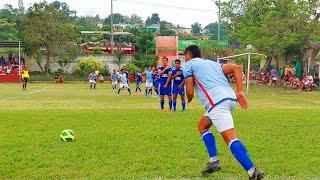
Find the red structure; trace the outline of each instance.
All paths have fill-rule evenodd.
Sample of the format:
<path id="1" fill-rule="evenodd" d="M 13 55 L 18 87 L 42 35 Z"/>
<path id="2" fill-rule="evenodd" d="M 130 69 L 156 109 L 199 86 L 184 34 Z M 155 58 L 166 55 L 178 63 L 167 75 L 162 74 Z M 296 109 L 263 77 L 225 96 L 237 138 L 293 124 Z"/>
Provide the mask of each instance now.
<path id="1" fill-rule="evenodd" d="M 136 52 L 136 47 L 132 45 L 133 46 L 114 46 L 114 50 L 117 51 L 121 51 L 126 55 L 134 55 Z M 112 54 L 112 50 L 111 46 L 104 46 L 106 47 L 101 47 L 100 50 L 106 53 L 111 55 Z M 87 45 L 83 46 L 83 48 L 85 53 L 90 53 L 88 52 L 92 51 L 92 47 L 90 47 Z"/>
<path id="2" fill-rule="evenodd" d="M 111 39 L 111 33 L 106 31 L 81 31 L 81 35 L 84 41 L 87 41 L 82 46 L 84 53 L 88 54 L 88 53 L 94 49 L 105 53 L 111 56 L 112 52 L 110 37 Z M 127 32 L 115 32 L 113 33 L 114 41 L 114 51 L 121 51 L 126 55 L 134 55 L 136 52 L 136 47 L 132 42 L 133 36 L 131 33 Z M 93 42 L 89 40 L 91 36 L 102 37 L 100 36 L 104 37 L 99 41 L 97 41 L 97 40 Z"/>
<path id="3" fill-rule="evenodd" d="M 15 69 L 12 74 L 7 74 L 9 75 L 1 73 L 0 76 L 0 82 L 5 83 L 16 83 L 20 82 L 20 74 L 19 76 L 18 71 L 19 70 Z"/>
<path id="4" fill-rule="evenodd" d="M 158 65 L 159 64 L 161 64 L 161 60 L 163 56 L 166 56 L 169 60 L 170 65 L 172 62 L 172 60 L 174 60 L 178 58 L 178 36 L 157 36 L 156 39 L 156 55 L 160 56 L 159 57 Z"/>
<path id="5" fill-rule="evenodd" d="M 23 64 L 23 62 L 21 58 L 21 48 L 23 47 L 23 43 L 20 41 L 0 41 L 0 49 L 3 48 L 17 48 L 18 50 L 18 62 L 16 62 L 12 59 L 9 58 L 7 59 L 5 64 L 1 63 L 0 68 L 0 82 L 3 83 L 7 83 L 7 82 L 11 83 L 15 83 L 20 82 L 20 76 Z"/>

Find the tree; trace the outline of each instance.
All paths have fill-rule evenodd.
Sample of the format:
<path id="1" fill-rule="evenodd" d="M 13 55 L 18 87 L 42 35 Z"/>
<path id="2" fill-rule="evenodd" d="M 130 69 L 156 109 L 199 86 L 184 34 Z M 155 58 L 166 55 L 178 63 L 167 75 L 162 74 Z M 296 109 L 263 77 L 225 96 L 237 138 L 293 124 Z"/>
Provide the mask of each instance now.
<path id="1" fill-rule="evenodd" d="M 159 14 L 157 13 L 153 13 L 151 17 L 148 17 L 146 21 L 146 25 L 148 25 L 159 24 L 160 20 Z"/>
<path id="2" fill-rule="evenodd" d="M 136 14 L 132 14 L 130 17 L 129 19 L 128 17 L 127 23 L 133 25 L 138 25 L 143 23 L 143 21 L 141 17 Z"/>
<path id="3" fill-rule="evenodd" d="M 120 70 L 121 67 L 121 61 L 122 61 L 124 57 L 124 53 L 120 50 L 116 50 L 118 51 L 115 51 L 115 55 L 118 61 L 117 60 L 119 68 Z"/>
<path id="4" fill-rule="evenodd" d="M 69 5 L 67 3 L 58 1 L 55 1 L 49 4 L 49 5 L 57 10 L 61 11 L 69 15 L 70 16 L 76 16 L 76 11 L 72 10 L 70 10 Z"/>
<path id="5" fill-rule="evenodd" d="M 93 17 L 89 16 L 76 17 L 76 19 L 72 21 L 77 37 L 77 41 L 78 43 L 82 43 L 85 41 L 81 41 L 84 39 L 81 36 L 81 31 L 85 30 L 88 31 L 100 31 L 101 29 L 97 24 L 101 18 L 97 15 Z M 91 41 L 92 41 L 94 37 L 92 36 L 88 36 L 86 40 Z"/>
<path id="6" fill-rule="evenodd" d="M 140 72 L 143 71 L 132 62 L 130 62 L 124 66 L 123 69 L 129 70 L 127 71 L 131 74 Z"/>
<path id="7" fill-rule="evenodd" d="M 88 77 L 86 76 L 91 72 L 96 71 L 100 71 L 103 67 L 101 62 L 97 59 L 93 57 L 85 57 L 87 58 L 83 58 L 79 59 L 78 64 L 78 73 L 84 77 Z"/>
<path id="8" fill-rule="evenodd" d="M 17 20 L 16 22 L 16 17 L 18 13 L 18 10 L 13 8 L 12 6 L 7 4 L 3 9 L 0 9 L 0 39 L 3 40 L 18 40 L 16 26 Z"/>
<path id="9" fill-rule="evenodd" d="M 173 24 L 165 21 L 160 21 L 160 35 L 163 36 L 175 36 L 176 34 L 176 32 L 175 31 L 171 29 L 173 25 L 171 25 Z"/>
<path id="10" fill-rule="evenodd" d="M 121 23 L 123 24 L 127 22 L 129 18 L 126 16 L 122 15 L 119 13 L 114 13 L 113 16 L 113 24 L 121 24 Z M 111 15 L 110 15 L 105 19 L 103 24 L 109 26 L 110 26 L 111 22 Z"/>
<path id="11" fill-rule="evenodd" d="M 137 53 L 137 54 L 134 55 L 134 60 L 132 61 L 135 65 L 141 69 L 146 69 L 146 68 L 151 66 L 155 66 L 157 61 L 159 58 L 160 57 L 156 55 L 142 54 Z"/>
<path id="12" fill-rule="evenodd" d="M 260 50 L 270 57 L 268 63 L 269 64 L 273 59 L 277 65 L 277 69 L 279 69 L 279 58 L 284 55 L 289 47 L 297 47 L 301 50 L 297 50 L 296 53 L 303 52 L 303 51 L 308 52 L 305 48 L 305 46 L 309 47 L 311 51 L 307 56 L 305 53 L 305 57 L 313 57 L 313 55 L 318 54 L 318 46 L 320 51 L 319 26 L 320 13 L 316 10 L 320 5 L 320 1 L 285 1 L 281 0 L 265 1 L 248 1 L 234 0 L 227 2 L 221 3 L 220 6 L 222 9 L 222 16 L 228 20 L 231 24 L 232 30 L 231 39 L 239 42 L 244 46 L 248 44 L 252 44 Z M 302 56 L 298 54 L 294 56 Z"/>
<path id="13" fill-rule="evenodd" d="M 53 61 L 55 61 L 60 67 L 66 71 L 70 67 L 71 63 L 76 62 L 78 56 L 80 52 L 80 51 L 76 45 L 72 43 L 65 43 L 67 44 L 62 44 L 62 45 L 57 47 L 57 48 L 52 55 L 53 57 Z"/>
<path id="14" fill-rule="evenodd" d="M 59 47 L 66 45 L 71 42 L 75 41 L 75 33 L 73 25 L 70 23 L 69 14 L 50 5 L 45 2 L 40 3 L 36 3 L 28 9 L 26 16 L 23 18 L 19 19 L 19 31 L 25 43 L 26 49 L 30 49 L 30 53 L 38 52 L 38 49 L 43 49 L 46 58 L 45 71 L 50 72 L 51 56 L 56 52 Z"/>
<path id="15" fill-rule="evenodd" d="M 204 29 L 207 30 L 206 33 L 207 34 L 213 37 L 214 41 L 215 40 L 219 39 L 217 38 L 218 32 L 218 24 L 216 21 L 215 23 L 211 23 L 207 25 Z M 229 26 L 227 22 L 221 22 L 220 27 L 220 39 L 222 40 L 227 39 L 227 38 L 229 31 Z"/>
<path id="16" fill-rule="evenodd" d="M 129 31 L 133 34 L 134 40 L 133 38 L 133 43 L 136 44 L 137 48 L 137 53 L 142 54 L 151 54 L 155 52 L 155 34 L 154 34 L 150 32 L 139 31 L 138 29 L 132 29 Z"/>
<path id="17" fill-rule="evenodd" d="M 24 14 L 25 8 L 23 2 L 23 0 L 18 0 L 18 5 L 19 9 L 18 10 L 19 14 Z"/>
<path id="18" fill-rule="evenodd" d="M 195 35 L 200 35 L 201 34 L 201 30 L 202 30 L 201 24 L 200 24 L 197 22 L 195 22 L 195 23 L 191 25 L 192 29 L 192 34 Z"/>

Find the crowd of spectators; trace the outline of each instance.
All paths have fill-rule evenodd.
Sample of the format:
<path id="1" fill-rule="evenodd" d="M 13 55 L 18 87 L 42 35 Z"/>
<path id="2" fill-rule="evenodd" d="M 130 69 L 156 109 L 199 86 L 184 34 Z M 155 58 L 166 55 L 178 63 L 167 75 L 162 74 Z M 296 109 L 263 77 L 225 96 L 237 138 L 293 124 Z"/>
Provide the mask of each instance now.
<path id="1" fill-rule="evenodd" d="M 0 75 L 9 75 L 13 74 L 16 69 L 18 69 L 19 65 L 19 57 L 18 55 L 12 56 L 12 53 L 7 59 L 2 56 L 0 58 Z M 21 60 L 24 61 L 23 57 Z"/>
<path id="2" fill-rule="evenodd" d="M 303 90 L 307 91 L 311 91 L 315 89 L 317 85 L 315 84 L 313 76 L 308 73 L 306 73 L 300 78 L 296 75 L 295 70 L 296 69 L 286 67 L 282 70 L 284 73 L 282 79 L 283 85 L 287 88 L 295 89 L 299 91 L 303 91 Z"/>
<path id="3" fill-rule="evenodd" d="M 250 83 L 255 84 L 260 84 L 272 86 L 280 85 L 281 86 L 283 85 L 286 89 L 289 88 L 294 89 L 300 91 L 314 91 L 317 86 L 316 82 L 320 81 L 318 80 L 320 79 L 314 79 L 314 77 L 308 73 L 306 73 L 299 78 L 294 67 L 287 66 L 287 67 L 280 68 L 279 72 L 279 74 L 275 68 L 273 68 L 269 71 L 262 70 L 258 71 L 250 71 Z M 233 76 L 229 75 L 227 78 L 230 83 L 234 83 L 235 81 Z M 245 84 L 247 78 L 245 74 L 243 74 L 243 81 Z"/>

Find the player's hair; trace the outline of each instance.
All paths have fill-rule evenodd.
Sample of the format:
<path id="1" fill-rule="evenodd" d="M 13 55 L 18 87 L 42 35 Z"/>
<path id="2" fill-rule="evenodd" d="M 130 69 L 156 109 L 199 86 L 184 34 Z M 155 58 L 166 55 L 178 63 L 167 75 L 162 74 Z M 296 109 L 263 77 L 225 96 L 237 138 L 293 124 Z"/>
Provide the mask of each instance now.
<path id="1" fill-rule="evenodd" d="M 123 69 L 119 70 L 121 71 L 125 70 Z"/>
<path id="2" fill-rule="evenodd" d="M 201 52 L 198 46 L 194 45 L 190 45 L 192 46 L 187 47 L 185 50 L 184 54 L 188 54 L 188 53 L 192 55 L 193 58 L 201 58 Z"/>
<path id="3" fill-rule="evenodd" d="M 168 58 L 165 56 L 163 56 L 162 59 L 163 61 L 164 59 L 168 61 Z"/>
<path id="4" fill-rule="evenodd" d="M 182 62 L 178 59 L 176 59 L 175 62 L 176 64 L 177 62 L 180 63 Z"/>

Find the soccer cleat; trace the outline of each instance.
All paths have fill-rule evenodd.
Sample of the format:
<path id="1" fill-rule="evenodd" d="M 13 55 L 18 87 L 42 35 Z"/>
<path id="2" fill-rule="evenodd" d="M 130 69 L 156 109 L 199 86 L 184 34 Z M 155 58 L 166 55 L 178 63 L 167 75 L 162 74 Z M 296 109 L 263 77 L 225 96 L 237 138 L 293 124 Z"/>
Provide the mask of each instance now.
<path id="1" fill-rule="evenodd" d="M 249 180 L 262 180 L 264 178 L 264 174 L 260 169 L 256 168 L 255 169 L 252 177 L 249 177 Z"/>
<path id="2" fill-rule="evenodd" d="M 221 169 L 220 164 L 218 159 L 217 161 L 210 163 L 212 162 L 209 162 L 202 172 L 203 175 L 207 175 L 214 172 L 219 171 Z"/>

